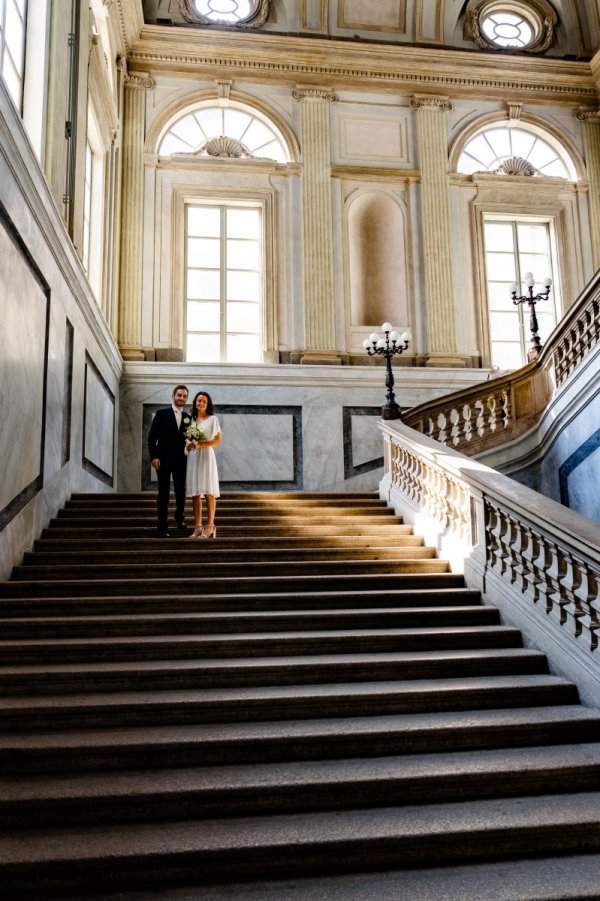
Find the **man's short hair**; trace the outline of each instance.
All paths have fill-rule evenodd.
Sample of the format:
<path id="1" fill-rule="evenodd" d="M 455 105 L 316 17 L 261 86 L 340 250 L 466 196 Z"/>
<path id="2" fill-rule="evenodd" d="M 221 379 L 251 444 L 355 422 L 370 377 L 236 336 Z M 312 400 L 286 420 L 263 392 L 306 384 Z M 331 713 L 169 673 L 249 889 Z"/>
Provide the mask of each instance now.
<path id="1" fill-rule="evenodd" d="M 178 390 L 185 390 L 189 395 L 189 390 L 187 386 L 182 384 L 175 386 L 172 393 L 172 397 Z"/>

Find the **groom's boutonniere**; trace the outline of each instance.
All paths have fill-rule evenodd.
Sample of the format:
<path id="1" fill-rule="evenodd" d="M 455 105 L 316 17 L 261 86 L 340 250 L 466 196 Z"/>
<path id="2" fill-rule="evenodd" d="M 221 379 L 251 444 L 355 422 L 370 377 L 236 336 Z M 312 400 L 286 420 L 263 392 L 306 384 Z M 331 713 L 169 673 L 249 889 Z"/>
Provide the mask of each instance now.
<path id="1" fill-rule="evenodd" d="M 184 416 L 183 419 L 183 423 L 184 425 L 188 425 L 190 422 L 190 417 L 186 416 Z"/>

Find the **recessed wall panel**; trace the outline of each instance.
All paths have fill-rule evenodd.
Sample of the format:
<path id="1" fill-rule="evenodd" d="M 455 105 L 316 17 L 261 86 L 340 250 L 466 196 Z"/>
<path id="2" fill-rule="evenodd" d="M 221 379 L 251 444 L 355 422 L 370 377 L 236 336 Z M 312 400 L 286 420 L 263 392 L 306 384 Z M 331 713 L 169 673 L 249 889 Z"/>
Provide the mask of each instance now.
<path id="1" fill-rule="evenodd" d="M 113 485 L 115 425 L 115 398 L 93 361 L 87 356 L 85 368 L 84 423 L 83 463 L 86 469 L 108 484 Z"/>
<path id="2" fill-rule="evenodd" d="M 45 418 L 45 393 L 47 358 L 47 337 L 49 306 L 49 294 L 43 286 L 26 251 L 15 238 L 10 225 L 0 210 L 0 284 L 4 287 L 0 293 L 0 419 L 0 450 L 3 471 L 11 474 L 11 478 L 0 480 L 0 528 L 4 525 L 42 485 Z"/>

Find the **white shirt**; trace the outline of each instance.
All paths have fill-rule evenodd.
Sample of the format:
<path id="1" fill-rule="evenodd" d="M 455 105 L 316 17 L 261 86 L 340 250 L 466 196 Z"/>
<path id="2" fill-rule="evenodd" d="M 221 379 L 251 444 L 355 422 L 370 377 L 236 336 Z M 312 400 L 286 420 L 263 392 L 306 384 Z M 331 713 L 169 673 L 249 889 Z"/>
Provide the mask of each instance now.
<path id="1" fill-rule="evenodd" d="M 183 413 L 182 409 L 177 407 L 174 405 L 172 405 L 172 408 L 175 414 L 177 425 L 179 429 L 180 426 Z"/>

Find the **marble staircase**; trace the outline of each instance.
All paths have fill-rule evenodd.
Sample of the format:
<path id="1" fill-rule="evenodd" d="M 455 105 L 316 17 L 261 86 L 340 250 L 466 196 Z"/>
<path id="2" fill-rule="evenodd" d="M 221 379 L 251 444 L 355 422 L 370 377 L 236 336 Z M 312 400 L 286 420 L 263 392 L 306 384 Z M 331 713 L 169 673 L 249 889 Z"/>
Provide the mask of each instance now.
<path id="1" fill-rule="evenodd" d="M 524 646 L 519 631 L 507 624 L 374 495 L 230 494 L 218 501 L 216 541 L 187 540 L 187 532 L 173 529 L 171 540 L 156 539 L 153 495 L 75 495 L 0 589 L 0 893 L 3 898 L 274 899 L 512 899 L 596 897 L 600 857 L 600 711 L 580 706 L 576 686 L 549 671 L 545 656 Z"/>

